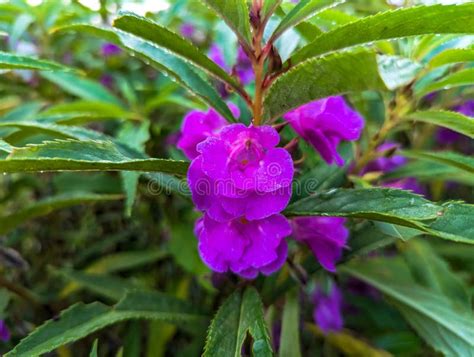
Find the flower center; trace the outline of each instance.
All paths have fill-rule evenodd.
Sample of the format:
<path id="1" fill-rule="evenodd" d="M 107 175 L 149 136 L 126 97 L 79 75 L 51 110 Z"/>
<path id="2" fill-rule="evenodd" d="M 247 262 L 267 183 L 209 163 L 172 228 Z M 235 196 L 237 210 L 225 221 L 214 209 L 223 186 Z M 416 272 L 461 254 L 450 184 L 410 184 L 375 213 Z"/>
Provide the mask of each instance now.
<path id="1" fill-rule="evenodd" d="M 241 169 L 245 169 L 250 166 L 257 166 L 264 155 L 264 150 L 262 146 L 253 138 L 245 137 L 234 142 L 229 158 L 232 163 Z"/>

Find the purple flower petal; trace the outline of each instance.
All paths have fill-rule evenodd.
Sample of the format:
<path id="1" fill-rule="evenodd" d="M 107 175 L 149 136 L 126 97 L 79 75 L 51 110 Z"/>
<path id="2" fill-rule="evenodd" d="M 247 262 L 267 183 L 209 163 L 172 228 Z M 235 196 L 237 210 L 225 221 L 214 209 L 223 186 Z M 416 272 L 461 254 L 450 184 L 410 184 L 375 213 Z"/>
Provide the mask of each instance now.
<path id="1" fill-rule="evenodd" d="M 318 287 L 315 293 L 314 298 L 315 309 L 314 307 L 313 316 L 315 322 L 321 329 L 325 333 L 341 331 L 343 327 L 343 320 L 341 311 L 342 309 L 342 295 L 337 286 L 333 284 L 328 295 L 327 295 Z"/>

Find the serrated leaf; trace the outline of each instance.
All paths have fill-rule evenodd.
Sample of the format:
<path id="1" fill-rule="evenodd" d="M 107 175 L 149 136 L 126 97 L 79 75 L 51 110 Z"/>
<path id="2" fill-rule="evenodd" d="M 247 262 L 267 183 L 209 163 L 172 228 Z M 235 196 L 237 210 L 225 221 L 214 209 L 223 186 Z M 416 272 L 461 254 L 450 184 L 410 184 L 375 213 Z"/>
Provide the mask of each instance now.
<path id="1" fill-rule="evenodd" d="M 301 0 L 281 21 L 271 36 L 271 41 L 275 40 L 279 37 L 287 30 L 295 26 L 309 18 L 326 9 L 337 5 L 344 2 L 346 0 Z"/>
<path id="2" fill-rule="evenodd" d="M 326 53 L 357 45 L 370 43 L 375 41 L 400 38 L 404 37 L 429 34 L 435 34 L 474 33 L 474 4 L 466 4 L 462 5 L 446 5 L 420 6 L 389 11 L 366 17 L 322 34 L 312 42 L 295 53 L 291 58 L 291 63 L 298 63 L 306 59 Z"/>
<path id="3" fill-rule="evenodd" d="M 427 242 L 420 240 L 413 240 L 403 247 L 402 252 L 405 260 L 415 280 L 421 285 L 447 297 L 454 302 L 458 303 L 466 309 L 470 309 L 470 298 L 467 292 L 467 288 L 460 278 L 453 273 L 446 261 L 439 257 L 429 245 Z"/>
<path id="4" fill-rule="evenodd" d="M 203 357 L 220 356 L 241 356 L 242 346 L 249 332 L 253 339 L 252 350 L 255 356 L 272 356 L 272 349 L 268 333 L 263 314 L 262 303 L 258 294 L 254 288 L 250 287 L 243 292 L 239 291 L 234 292 L 223 304 L 219 309 L 210 326 L 203 355 Z"/>
<path id="5" fill-rule="evenodd" d="M 449 49 L 440 53 L 432 58 L 429 62 L 429 67 L 434 68 L 448 64 L 458 63 L 465 62 L 474 62 L 474 49 Z"/>
<path id="6" fill-rule="evenodd" d="M 66 31 L 72 31 L 92 35 L 103 39 L 125 48 L 131 51 L 146 62 L 151 64 L 164 72 L 179 84 L 184 87 L 203 101 L 213 107 L 221 114 L 230 121 L 235 121 L 235 119 L 227 106 L 213 87 L 197 73 L 197 68 L 191 65 L 174 54 L 162 49 L 147 41 L 119 30 L 110 30 L 89 25 L 70 25 L 57 30 L 61 32 Z"/>
<path id="7" fill-rule="evenodd" d="M 0 69 L 30 70 L 47 71 L 72 71 L 73 69 L 69 68 L 58 63 L 46 60 L 43 60 L 32 57 L 19 55 L 11 53 L 0 51 Z"/>
<path id="8" fill-rule="evenodd" d="M 456 112 L 446 111 L 439 111 L 430 110 L 426 111 L 420 111 L 407 115 L 404 119 L 408 120 L 419 121 L 429 123 L 448 128 L 455 131 L 470 137 L 470 138 L 474 138 L 474 118 L 466 116 L 462 114 Z"/>
<path id="9" fill-rule="evenodd" d="M 245 45 L 249 46 L 251 43 L 250 16 L 246 0 L 200 0 L 206 4 L 219 15 L 235 33 L 241 42 Z"/>
<path id="10" fill-rule="evenodd" d="M 132 319 L 146 319 L 167 321 L 171 323 L 197 323 L 206 319 L 205 315 L 200 314 L 193 306 L 183 301 L 164 294 L 153 292 L 137 292 L 128 293 L 117 305 L 111 307 L 97 302 L 89 304 L 79 303 L 63 311 L 58 319 L 48 321 L 24 338 L 13 350 L 7 353 L 5 357 L 24 356 L 38 356 L 49 352 L 61 346 L 78 340 L 89 335 L 98 330 L 121 321 Z"/>
<path id="11" fill-rule="evenodd" d="M 474 225 L 471 224 L 470 217 L 474 216 L 474 205 L 455 202 L 450 202 L 443 204 L 436 204 L 427 200 L 421 196 L 408 191 L 383 188 L 367 188 L 365 189 L 335 189 L 308 197 L 289 205 L 283 213 L 287 216 L 333 216 L 362 218 L 395 224 L 420 230 L 440 238 L 474 244 Z"/>
<path id="12" fill-rule="evenodd" d="M 187 171 L 188 163 L 181 161 L 177 161 L 165 159 L 138 159 L 114 144 L 110 142 L 98 141 L 76 141 L 72 140 L 58 141 L 60 140 L 36 145 L 32 145 L 22 148 L 15 148 L 9 156 L 4 160 L 0 160 L 0 172 L 30 172 L 53 171 L 129 171 L 152 172 L 161 172 L 179 175 L 185 175 Z"/>
<path id="13" fill-rule="evenodd" d="M 296 66 L 278 78 L 270 87 L 264 101 L 265 110 L 264 114 L 267 121 L 282 115 L 292 109 L 316 99 L 349 92 L 371 90 L 385 90 L 386 86 L 379 75 L 375 53 L 368 51 L 355 51 L 331 55 L 306 61 Z M 354 72 L 354 68 L 359 69 Z"/>
<path id="14" fill-rule="evenodd" d="M 67 92 L 83 99 L 88 100 L 103 102 L 114 104 L 119 106 L 123 105 L 119 99 L 106 88 L 99 83 L 90 79 L 78 76 L 74 74 L 65 72 L 41 72 L 42 77 L 43 77 L 57 85 Z"/>
<path id="15" fill-rule="evenodd" d="M 149 41 L 178 55 L 194 64 L 216 78 L 228 84 L 235 89 L 239 91 L 240 87 L 237 81 L 214 62 L 205 55 L 196 47 L 185 39 L 154 22 L 146 18 L 133 14 L 124 14 L 115 20 L 113 26 L 119 29 Z"/>
<path id="16" fill-rule="evenodd" d="M 469 356 L 474 349 L 474 317 L 470 309 L 462 309 L 443 296 L 420 286 L 411 277 L 406 265 L 398 259 L 383 259 L 375 258 L 363 262 L 361 261 L 341 267 L 340 270 L 349 274 L 375 287 L 385 294 L 400 311 L 405 318 L 425 341 L 438 351 L 446 355 L 461 356 Z"/>
<path id="17" fill-rule="evenodd" d="M 285 357 L 289 356 L 296 357 L 301 357 L 300 334 L 299 335 L 300 326 L 299 301 L 298 290 L 294 289 L 286 294 L 285 304 L 283 309 L 282 324 L 279 353 L 279 357 Z"/>
<path id="18" fill-rule="evenodd" d="M 474 83 L 474 68 L 468 68 L 448 75 L 437 81 L 422 87 L 414 93 L 420 98 L 430 93 L 442 90 L 446 90 L 458 87 L 473 85 Z"/>
<path id="19" fill-rule="evenodd" d="M 442 163 L 448 165 L 461 169 L 471 174 L 474 174 L 474 158 L 471 156 L 466 156 L 455 152 L 445 151 L 422 151 L 408 150 L 404 150 L 400 152 L 404 156 L 409 158 L 416 159 L 426 160 L 432 162 Z"/>
<path id="20" fill-rule="evenodd" d="M 335 189 L 305 198 L 292 204 L 285 210 L 285 214 L 289 216 L 338 216 L 362 218 L 377 220 L 408 226 L 415 228 L 421 228 L 420 222 L 436 218 L 441 208 L 437 205 L 416 194 L 406 191 L 383 188 L 373 188 L 369 189 Z"/>
<path id="21" fill-rule="evenodd" d="M 102 194 L 80 193 L 73 194 L 66 194 L 50 197 L 34 203 L 8 215 L 0 216 L 0 234 L 5 234 L 24 222 L 28 220 L 50 214 L 53 211 L 82 204 L 87 204 L 122 199 L 121 195 Z"/>

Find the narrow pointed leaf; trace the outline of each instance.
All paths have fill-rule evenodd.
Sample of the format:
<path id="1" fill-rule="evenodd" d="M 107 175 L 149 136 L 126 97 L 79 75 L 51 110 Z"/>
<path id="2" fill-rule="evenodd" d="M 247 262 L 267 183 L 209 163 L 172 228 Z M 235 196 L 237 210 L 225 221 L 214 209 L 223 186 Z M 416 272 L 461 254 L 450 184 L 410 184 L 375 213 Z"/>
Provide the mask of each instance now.
<path id="1" fill-rule="evenodd" d="M 251 43 L 250 19 L 248 7 L 246 0 L 202 0 L 202 2 L 206 4 L 219 15 L 236 34 L 240 41 L 249 46 Z"/>
<path id="2" fill-rule="evenodd" d="M 54 83 L 66 91 L 83 99 L 88 100 L 97 101 L 114 104 L 114 105 L 123 106 L 120 100 L 106 88 L 99 83 L 87 78 L 82 77 L 71 73 L 63 72 L 43 72 L 41 75 L 45 78 Z"/>
<path id="3" fill-rule="evenodd" d="M 474 317 L 471 310 L 462 308 L 445 297 L 419 285 L 413 280 L 405 264 L 400 259 L 372 259 L 362 262 L 361 261 L 339 268 L 343 271 L 375 287 L 387 296 L 421 337 L 436 350 L 441 352 L 445 355 L 460 356 L 469 356 L 474 349 Z"/>
<path id="4" fill-rule="evenodd" d="M 276 80 L 269 89 L 264 101 L 265 110 L 264 114 L 266 120 L 276 118 L 294 108 L 314 100 L 334 95 L 350 92 L 370 90 L 386 90 L 385 84 L 379 75 L 377 62 L 375 53 L 367 51 L 356 51 L 336 54 L 306 61 L 296 66 Z"/>
<path id="5" fill-rule="evenodd" d="M 254 288 L 247 288 L 244 293 L 237 291 L 230 296 L 219 309 L 209 328 L 207 339 L 203 355 L 204 357 L 223 356 L 223 355 L 236 357 L 241 356 L 242 350 L 242 346 L 249 332 L 253 339 L 252 349 L 254 356 L 272 356 L 272 349 L 266 325 L 264 320 L 262 303 L 258 294 Z"/>
<path id="6" fill-rule="evenodd" d="M 280 357 L 292 356 L 293 357 L 301 357 L 300 334 L 299 335 L 300 325 L 299 301 L 298 290 L 294 289 L 287 293 L 283 311 L 279 353 Z"/>
<path id="7" fill-rule="evenodd" d="M 273 33 L 271 37 L 273 41 L 277 39 L 282 34 L 287 30 L 295 26 L 309 18 L 326 9 L 337 5 L 344 2 L 344 0 L 340 0 L 336 1 L 332 0 L 301 0 L 281 21 Z"/>
<path id="8" fill-rule="evenodd" d="M 5 234 L 28 220 L 47 215 L 54 211 L 73 206 L 84 204 L 88 204 L 108 201 L 122 199 L 122 195 L 104 194 L 80 193 L 82 194 L 66 194 L 50 197 L 32 204 L 7 215 L 0 216 L 0 234 Z"/>
<path id="9" fill-rule="evenodd" d="M 227 119 L 230 121 L 236 121 L 228 107 L 211 84 L 201 77 L 198 73 L 198 69 L 181 58 L 172 53 L 167 50 L 162 49 L 150 42 L 120 30 L 111 30 L 93 26 L 80 24 L 63 27 L 57 30 L 58 32 L 69 31 L 77 32 L 92 35 L 103 39 L 125 48 L 142 59 L 165 73 L 179 84 L 184 87 L 203 101 L 215 109 Z"/>
<path id="10" fill-rule="evenodd" d="M 474 49 L 449 49 L 442 52 L 431 59 L 429 63 L 430 67 L 434 68 L 448 64 L 458 63 L 465 62 L 474 62 Z"/>
<path id="11" fill-rule="evenodd" d="M 430 93 L 442 90 L 446 90 L 459 87 L 473 85 L 474 83 L 474 68 L 469 68 L 456 72 L 445 77 L 435 82 L 425 86 L 420 89 L 415 93 L 418 97 L 422 97 Z"/>
<path id="12" fill-rule="evenodd" d="M 193 306 L 173 297 L 154 292 L 137 292 L 128 293 L 117 305 L 111 307 L 97 302 L 89 304 L 77 303 L 61 313 L 58 319 L 48 321 L 25 338 L 11 351 L 5 355 L 6 357 L 23 356 L 38 356 L 49 352 L 59 347 L 83 338 L 105 327 L 124 320 L 135 319 L 161 320 L 173 323 L 200 323 L 207 318 L 196 310 Z"/>
<path id="13" fill-rule="evenodd" d="M 69 71 L 74 70 L 55 62 L 35 58 L 16 54 L 12 53 L 4 52 L 0 51 L 0 69 L 32 70 L 47 71 Z"/>
<path id="14" fill-rule="evenodd" d="M 420 111 L 412 113 L 405 117 L 406 121 L 407 120 L 419 121 L 429 123 L 448 128 L 455 131 L 470 137 L 470 138 L 474 138 L 474 117 L 469 117 L 457 112 L 428 110 L 429 111 Z"/>
<path id="15" fill-rule="evenodd" d="M 237 81 L 219 66 L 205 55 L 196 47 L 191 43 L 180 36 L 174 33 L 154 22 L 146 18 L 133 14 L 126 14 L 114 20 L 114 27 L 122 30 L 142 38 L 170 51 L 187 60 L 199 67 L 216 78 L 228 84 L 235 89 L 239 90 L 239 85 Z"/>
<path id="16" fill-rule="evenodd" d="M 370 43 L 375 41 L 427 34 L 474 33 L 474 3 L 461 5 L 444 5 L 420 6 L 389 11 L 366 17 L 322 34 L 313 41 L 293 55 L 291 59 L 291 63 L 298 63 L 306 59 L 326 53 L 357 45 Z"/>
<path id="17" fill-rule="evenodd" d="M 426 160 L 432 162 L 442 163 L 448 165 L 458 168 L 470 173 L 470 174 L 474 174 L 474 157 L 470 156 L 466 156 L 455 152 L 445 151 L 424 151 L 408 150 L 404 150 L 400 153 L 404 156 L 409 158 L 416 159 Z"/>
<path id="18" fill-rule="evenodd" d="M 187 171 L 188 163 L 182 161 L 178 161 L 163 159 L 138 159 L 129 155 L 111 142 L 97 141 L 81 141 L 68 140 L 64 141 L 47 142 L 39 145 L 32 145 L 22 148 L 15 148 L 6 160 L 0 160 L 0 172 L 30 172 L 53 171 L 130 171 L 153 172 L 162 172 L 179 175 L 185 175 Z"/>
<path id="19" fill-rule="evenodd" d="M 261 13 L 263 18 L 265 18 L 269 16 L 275 12 L 275 11 L 282 2 L 282 0 L 264 0 L 264 1 Z"/>

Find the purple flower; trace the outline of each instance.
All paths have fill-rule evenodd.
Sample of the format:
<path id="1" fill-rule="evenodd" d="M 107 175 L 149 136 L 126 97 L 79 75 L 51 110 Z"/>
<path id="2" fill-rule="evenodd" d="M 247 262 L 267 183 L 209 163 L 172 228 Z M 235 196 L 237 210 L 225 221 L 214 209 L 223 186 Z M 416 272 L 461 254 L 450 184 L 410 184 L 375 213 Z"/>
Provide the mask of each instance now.
<path id="1" fill-rule="evenodd" d="M 112 75 L 108 74 L 103 74 L 100 78 L 100 83 L 104 86 L 110 89 L 112 89 L 114 84 L 114 78 Z"/>
<path id="2" fill-rule="evenodd" d="M 470 117 L 474 117 L 474 100 L 467 100 L 462 104 L 455 108 L 456 111 L 462 114 Z"/>
<path id="3" fill-rule="evenodd" d="M 191 160 L 198 156 L 199 154 L 196 149 L 196 146 L 207 138 L 213 136 L 217 135 L 220 129 L 229 123 L 221 115 L 211 108 L 206 112 L 195 110 L 190 111 L 185 117 L 181 129 L 181 134 L 177 144 L 177 147 L 182 150 L 187 157 Z M 240 112 L 238 107 L 231 103 L 229 103 L 229 108 L 235 117 L 240 117 Z"/>
<path id="4" fill-rule="evenodd" d="M 192 38 L 196 30 L 195 26 L 193 24 L 189 23 L 183 23 L 180 27 L 180 32 L 182 36 L 188 38 Z"/>
<path id="5" fill-rule="evenodd" d="M 212 60 L 226 71 L 237 75 L 243 85 L 246 85 L 250 83 L 254 80 L 254 73 L 252 63 L 250 59 L 240 45 L 238 49 L 236 61 L 232 70 L 225 61 L 224 54 L 218 45 L 214 43 L 211 46 L 209 52 L 209 58 Z"/>
<path id="6" fill-rule="evenodd" d="M 437 141 L 442 144 L 445 145 L 449 145 L 454 143 L 458 141 L 458 140 L 462 140 L 463 136 L 463 135 L 457 132 L 447 128 L 439 128 L 436 134 Z"/>
<path id="7" fill-rule="evenodd" d="M 406 164 L 407 161 L 405 157 L 398 155 L 393 155 L 389 157 L 379 157 L 372 161 L 367 164 L 365 168 L 361 172 L 362 175 L 368 172 L 378 172 L 387 173 L 392 171 Z M 395 151 L 400 148 L 399 144 L 389 141 L 388 141 L 381 145 L 377 148 L 377 152 L 382 153 L 388 151 Z"/>
<path id="8" fill-rule="evenodd" d="M 281 268 L 287 257 L 287 245 L 284 238 L 291 234 L 291 226 L 285 217 L 278 214 L 259 220 L 250 221 L 240 218 L 223 222 L 215 221 L 206 214 L 196 222 L 195 233 L 198 238 L 199 251 L 202 259 L 212 270 L 222 273 L 231 271 L 247 279 L 253 279 L 260 273 L 269 275 Z"/>
<path id="9" fill-rule="evenodd" d="M 335 284 L 332 284 L 330 292 L 327 295 L 319 286 L 316 290 L 314 296 L 314 301 L 315 307 L 313 313 L 313 317 L 315 322 L 321 329 L 325 333 L 342 331 L 343 325 L 343 318 L 341 313 L 343 300 L 341 292 Z"/>
<path id="10" fill-rule="evenodd" d="M 327 270 L 335 273 L 336 269 L 335 263 L 340 259 L 343 250 L 346 245 L 349 236 L 349 232 L 344 225 L 346 219 L 338 217 L 298 217 L 292 219 L 293 237 L 299 242 L 307 244 L 321 265 Z"/>
<path id="11" fill-rule="evenodd" d="M 368 163 L 365 168 L 361 172 L 362 175 L 369 172 L 376 172 L 389 173 L 406 164 L 407 161 L 405 157 L 398 155 L 392 155 L 389 157 L 380 157 Z M 399 180 L 395 180 L 384 182 L 381 186 L 409 190 L 419 194 L 423 194 L 426 192 L 414 177 L 408 177 Z M 400 148 L 400 145 L 396 143 L 388 141 L 377 148 L 377 152 L 382 153 L 388 151 L 394 151 Z"/>
<path id="12" fill-rule="evenodd" d="M 228 71 L 230 70 L 229 66 L 227 65 L 225 60 L 224 53 L 217 44 L 213 43 L 210 48 L 208 54 L 209 58 L 225 70 Z"/>
<path id="13" fill-rule="evenodd" d="M 10 338 L 11 337 L 10 332 L 4 321 L 5 320 L 0 320 L 0 341 L 7 342 Z"/>
<path id="14" fill-rule="evenodd" d="M 121 48 L 116 45 L 112 43 L 106 43 L 101 46 L 101 52 L 104 57 L 109 57 L 118 55 L 122 52 Z"/>
<path id="15" fill-rule="evenodd" d="M 311 102 L 289 112 L 283 116 L 300 136 L 311 144 L 320 154 L 325 161 L 329 164 L 335 163 L 340 166 L 344 166 L 344 161 L 337 151 L 337 147 L 342 140 L 351 141 L 358 140 L 364 125 L 364 121 L 361 115 L 348 106 L 342 96 L 335 96 Z"/>
<path id="16" fill-rule="evenodd" d="M 192 192 L 193 201 L 198 209 L 206 213 L 214 220 L 223 222 L 236 218 L 243 217 L 248 220 L 259 220 L 281 212 L 288 204 L 291 194 L 291 184 L 294 172 L 293 162 L 290 155 L 284 148 L 275 148 L 279 141 L 279 136 L 276 130 L 270 126 L 247 127 L 243 124 L 234 124 L 223 127 L 217 136 L 209 137 L 197 146 L 197 150 L 200 155 L 193 160 L 188 172 L 188 182 Z"/>
<path id="17" fill-rule="evenodd" d="M 234 70 L 243 85 L 247 85 L 253 81 L 255 77 L 252 63 L 250 59 L 245 52 L 241 46 L 239 46 L 237 56 L 237 61 Z"/>

